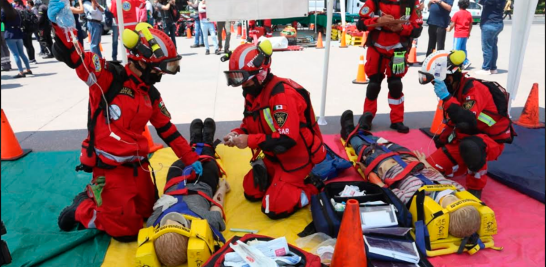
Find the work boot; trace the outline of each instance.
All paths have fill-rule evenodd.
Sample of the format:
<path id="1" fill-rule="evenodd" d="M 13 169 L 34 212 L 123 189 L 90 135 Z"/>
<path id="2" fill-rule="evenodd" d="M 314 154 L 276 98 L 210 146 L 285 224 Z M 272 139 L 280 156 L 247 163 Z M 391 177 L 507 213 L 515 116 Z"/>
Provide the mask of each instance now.
<path id="1" fill-rule="evenodd" d="M 353 120 L 353 112 L 350 110 L 345 110 L 341 116 L 340 121 L 341 127 L 340 134 L 343 139 L 347 142 L 350 140 L 347 140 L 350 134 L 355 128 Z"/>
<path id="2" fill-rule="evenodd" d="M 216 129 L 215 122 L 212 118 L 206 118 L 204 122 L 203 135 L 203 139 L 205 144 L 213 145 L 215 132 Z"/>
<path id="3" fill-rule="evenodd" d="M 79 194 L 75 196 L 71 205 L 64 208 L 61 212 L 58 218 L 58 222 L 59 228 L 63 231 L 69 231 L 73 229 L 74 227 L 78 225 L 78 223 L 75 218 L 75 215 L 77 207 L 85 200 L 89 198 L 86 191 L 84 191 L 79 193 Z"/>
<path id="4" fill-rule="evenodd" d="M 371 131 L 372 127 L 372 122 L 374 117 L 372 113 L 370 112 L 366 112 L 360 117 L 359 122 L 359 128 L 360 128 L 365 131 Z"/>
<path id="5" fill-rule="evenodd" d="M 391 123 L 390 128 L 393 129 L 397 130 L 397 132 L 402 133 L 408 133 L 409 131 L 409 127 L 405 126 L 402 122 L 397 122 L 399 123 Z"/>
<path id="6" fill-rule="evenodd" d="M 481 200 L 481 196 L 482 190 L 467 189 L 469 190 L 466 190 L 477 198 Z"/>
<path id="7" fill-rule="evenodd" d="M 190 144 L 201 143 L 203 143 L 203 121 L 200 119 L 195 119 L 191 122 L 190 127 Z"/>

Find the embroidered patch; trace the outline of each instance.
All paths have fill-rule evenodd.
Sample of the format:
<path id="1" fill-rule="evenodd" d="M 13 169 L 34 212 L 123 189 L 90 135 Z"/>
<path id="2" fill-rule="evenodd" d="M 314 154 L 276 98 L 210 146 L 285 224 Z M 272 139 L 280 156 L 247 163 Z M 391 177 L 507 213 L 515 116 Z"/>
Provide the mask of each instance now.
<path id="1" fill-rule="evenodd" d="M 170 120 L 171 116 L 163 102 L 161 101 L 159 104 L 160 111 L 166 116 L 167 116 Z"/>
<path id="2" fill-rule="evenodd" d="M 288 115 L 288 113 L 284 112 L 278 112 L 273 114 L 276 122 L 279 127 L 283 127 L 283 126 L 286 122 Z"/>
<path id="3" fill-rule="evenodd" d="M 98 55 L 96 54 L 94 54 L 92 59 L 93 61 L 94 66 L 95 68 L 95 72 L 100 72 L 102 68 L 100 63 L 100 59 Z"/>
<path id="4" fill-rule="evenodd" d="M 275 111 L 284 109 L 284 106 L 282 105 L 275 105 L 274 110 Z"/>
<path id="5" fill-rule="evenodd" d="M 121 110 L 119 106 L 114 104 L 109 106 L 109 114 L 110 119 L 115 121 L 119 119 L 121 116 Z"/>
<path id="6" fill-rule="evenodd" d="M 462 106 L 465 110 L 468 110 L 472 109 L 475 104 L 475 100 L 468 100 L 464 102 Z"/>
<path id="7" fill-rule="evenodd" d="M 125 11 L 129 11 L 131 9 L 131 5 L 130 2 L 126 1 L 125 0 L 122 4 L 122 9 Z"/>
<path id="8" fill-rule="evenodd" d="M 368 6 L 363 6 L 365 7 L 362 7 L 360 14 L 361 16 L 366 15 L 370 12 L 370 10 Z"/>
<path id="9" fill-rule="evenodd" d="M 132 98 L 134 98 L 134 91 L 132 89 L 125 87 L 123 87 L 120 92 L 120 94 L 126 95 Z"/>

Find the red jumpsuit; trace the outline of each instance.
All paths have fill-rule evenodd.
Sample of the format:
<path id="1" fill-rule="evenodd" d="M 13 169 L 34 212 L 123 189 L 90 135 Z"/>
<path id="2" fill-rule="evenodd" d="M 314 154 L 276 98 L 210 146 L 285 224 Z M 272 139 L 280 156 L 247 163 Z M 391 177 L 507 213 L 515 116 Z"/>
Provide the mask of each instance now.
<path id="1" fill-rule="evenodd" d="M 152 124 L 165 142 L 171 146 L 177 156 L 187 165 L 194 163 L 198 157 L 170 121 L 170 115 L 156 89 L 147 85 L 136 75 L 131 71 L 127 65 L 125 71 L 128 77 L 120 91 L 109 105 L 110 127 L 105 114 L 99 115 L 94 129 L 95 139 L 95 153 L 98 159 L 104 164 L 109 165 L 109 169 L 93 167 L 93 181 L 100 176 L 105 176 L 106 182 L 101 194 L 102 203 L 99 207 L 94 200 L 90 198 L 83 201 L 76 210 L 76 220 L 88 228 L 95 228 L 105 231 L 110 235 L 115 237 L 136 235 L 142 227 L 143 219 L 148 218 L 152 213 L 155 200 L 155 186 L 151 180 L 147 162 L 138 162 L 146 159 L 149 152 L 148 141 L 143 135 L 144 128 L 148 122 Z M 106 94 L 113 81 L 113 75 L 107 68 L 108 62 L 91 52 L 84 52 L 84 61 L 75 68 L 78 77 L 89 86 L 90 115 L 94 113 L 102 98 L 101 89 Z M 73 48 L 73 42 L 68 42 L 62 29 L 54 25 L 57 35 L 68 49 L 65 53 L 70 54 L 73 63 L 80 58 L 75 50 L 68 51 Z M 157 94 L 156 100 L 152 103 L 149 90 L 154 90 Z M 82 154 L 82 161 L 90 162 L 84 150 Z M 89 136 L 84 142 L 84 147 L 88 144 Z M 98 84 L 92 83 L 95 78 Z M 124 166 L 130 164 L 134 166 Z"/>
<path id="2" fill-rule="evenodd" d="M 254 184 L 253 175 L 247 175 L 242 183 L 247 198 L 258 200 L 262 198 L 262 211 L 271 218 L 282 218 L 288 216 L 309 202 L 311 195 L 318 193 L 317 189 L 311 184 L 304 184 L 304 180 L 311 171 L 314 165 L 322 161 L 326 155 L 326 151 L 323 145 L 320 129 L 316 124 L 314 112 L 311 106 L 295 88 L 303 88 L 289 79 L 283 79 L 270 74 L 264 83 L 265 86 L 257 97 L 247 93 L 245 97 L 245 116 L 240 128 L 232 130 L 240 134 L 248 134 L 248 146 L 254 150 L 261 149 L 265 155 L 264 162 L 266 166 L 270 183 L 265 192 L 260 191 Z M 311 120 L 310 127 L 306 125 L 308 122 L 305 115 L 307 107 Z"/>
<path id="3" fill-rule="evenodd" d="M 408 53 L 404 54 L 406 63 L 404 73 L 396 74 L 392 73 L 391 63 L 395 51 L 409 51 L 412 36 L 417 38 L 422 28 L 422 19 L 418 10 L 419 0 L 383 1 L 378 1 L 368 0 L 362 7 L 359 14 L 360 15 L 359 30 L 369 31 L 368 38 L 366 44 L 368 48 L 366 54 L 365 72 L 369 79 L 369 84 L 367 90 L 367 94 L 364 105 L 364 112 L 370 112 L 375 116 L 377 109 L 377 97 L 380 91 L 382 81 L 386 75 L 388 77 L 389 91 L 388 101 L 391 109 L 390 118 L 392 123 L 403 122 L 404 110 L 404 100 L 401 81 L 408 69 L 407 62 Z M 411 22 L 403 24 L 401 32 L 394 32 L 386 27 L 367 27 L 367 25 L 376 24 L 379 17 L 376 13 L 378 9 L 381 16 L 386 15 L 390 15 L 397 19 L 405 19 Z M 375 5 L 379 2 L 379 6 Z"/>
<path id="4" fill-rule="evenodd" d="M 504 148 L 504 142 L 510 142 L 513 131 L 509 117 L 499 115 L 498 111 L 488 87 L 477 81 L 467 79 L 463 76 L 459 88 L 454 95 L 444 100 L 443 107 L 449 117 L 448 122 L 439 137 L 441 147 L 426 159 L 429 163 L 445 175 L 460 174 L 467 171 L 466 178 L 466 183 L 467 189 L 481 190 L 485 187 L 487 180 L 487 161 L 496 160 L 501 154 Z M 486 146 L 485 153 L 485 163 L 478 171 L 472 171 L 468 169 L 460 152 L 460 143 L 466 138 L 472 136 L 480 138 Z M 456 127 L 459 125 L 465 125 L 476 125 L 469 129 L 465 126 Z"/>

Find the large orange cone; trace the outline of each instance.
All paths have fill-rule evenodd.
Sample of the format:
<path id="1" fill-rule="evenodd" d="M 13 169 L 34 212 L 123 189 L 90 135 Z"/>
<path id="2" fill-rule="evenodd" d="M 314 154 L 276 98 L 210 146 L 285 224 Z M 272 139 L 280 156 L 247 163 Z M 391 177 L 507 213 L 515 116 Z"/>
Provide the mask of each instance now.
<path id="1" fill-rule="evenodd" d="M 188 27 L 186 29 L 187 39 L 191 39 L 192 37 L 191 29 Z"/>
<path id="2" fill-rule="evenodd" d="M 417 39 L 414 39 L 412 43 L 412 46 L 410 52 L 408 56 L 408 62 L 410 65 L 416 63 L 417 63 L 417 58 L 416 54 L 417 46 Z"/>
<path id="3" fill-rule="evenodd" d="M 351 199 L 347 202 L 337 238 L 333 256 L 330 266 L 332 267 L 367 266 L 367 259 L 365 249 L 359 209 L 359 201 Z"/>
<path id="4" fill-rule="evenodd" d="M 346 31 L 347 30 L 343 29 L 340 39 L 341 40 L 340 43 L 340 48 L 347 48 L 348 46 L 346 44 Z"/>
<path id="5" fill-rule="evenodd" d="M 319 49 L 324 49 L 324 47 L 322 37 L 321 32 L 319 32 L 318 37 L 316 48 Z"/>
<path id="6" fill-rule="evenodd" d="M 443 122 L 443 102 L 441 99 L 439 102 L 430 128 L 420 128 L 421 131 L 427 135 L 427 136 L 432 137 L 441 133 L 445 126 Z"/>
<path id="7" fill-rule="evenodd" d="M 16 160 L 23 157 L 32 151 L 29 149 L 22 150 L 15 135 L 2 108 L 1 113 L 1 161 L 7 160 L 8 161 Z"/>
<path id="8" fill-rule="evenodd" d="M 358 68 L 357 77 L 353 82 L 355 84 L 367 84 L 368 82 L 366 78 L 365 70 L 364 57 L 362 54 L 360 57 Z"/>
<path id="9" fill-rule="evenodd" d="M 235 33 L 234 27 L 232 23 L 230 25 L 230 31 L 231 33 Z"/>
<path id="10" fill-rule="evenodd" d="M 152 153 L 164 147 L 160 144 L 155 144 L 153 140 L 151 135 L 147 126 L 145 126 L 145 131 L 144 129 L 143 135 L 147 138 L 149 147 L 149 153 Z"/>
<path id="11" fill-rule="evenodd" d="M 528 128 L 542 128 L 546 126 L 539 122 L 539 99 L 538 84 L 534 83 L 523 110 L 520 118 L 516 121 L 513 122 L 516 124 Z"/>
<path id="12" fill-rule="evenodd" d="M 237 38 L 240 38 L 242 33 L 242 27 L 243 26 L 239 25 L 237 27 Z"/>

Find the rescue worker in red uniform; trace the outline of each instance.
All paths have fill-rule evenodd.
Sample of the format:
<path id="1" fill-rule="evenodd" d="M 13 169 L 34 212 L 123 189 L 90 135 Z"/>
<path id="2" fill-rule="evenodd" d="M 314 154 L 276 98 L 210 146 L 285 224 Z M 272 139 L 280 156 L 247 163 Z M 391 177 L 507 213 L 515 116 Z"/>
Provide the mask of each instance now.
<path id="1" fill-rule="evenodd" d="M 158 134 L 174 151 L 177 156 L 187 165 L 191 165 L 202 173 L 202 166 L 196 154 L 170 121 L 170 115 L 158 91 L 153 85 L 160 81 L 163 73 L 176 74 L 179 70 L 179 63 L 181 56 L 177 54 L 174 45 L 166 34 L 145 23 L 137 25 L 136 31 L 126 29 L 123 35 L 124 45 L 130 50 L 129 57 L 130 61 L 125 67 L 113 62 L 108 62 L 91 52 L 82 52 L 83 48 L 79 43 L 67 39 L 64 29 L 58 26 L 56 22 L 58 12 L 64 8 L 64 3 L 60 0 L 51 0 L 49 16 L 56 33 L 53 49 L 54 57 L 68 65 L 89 88 L 88 136 L 82 144 L 81 165 L 76 169 L 94 173 L 92 181 L 85 191 L 75 197 L 72 204 L 61 211 L 58 221 L 61 230 L 68 231 L 80 225 L 86 228 L 95 228 L 103 231 L 120 241 L 135 241 L 145 219 L 151 215 L 157 195 L 156 188 L 151 179 L 147 157 L 149 150 L 147 138 L 142 135 L 148 121 L 156 128 Z"/>
<path id="2" fill-rule="evenodd" d="M 460 174 L 466 173 L 466 186 L 468 191 L 480 199 L 481 193 L 487 182 L 487 161 L 495 160 L 501 155 L 505 143 L 511 143 L 515 134 L 511 121 L 507 113 L 508 107 L 508 95 L 503 87 L 494 82 L 490 82 L 467 77 L 461 71 L 461 66 L 465 58 L 465 54 L 462 50 L 449 52 L 444 50 L 435 52 L 427 57 L 423 63 L 422 69 L 419 73 L 419 80 L 421 84 L 433 82 L 436 95 L 443 101 L 444 118 L 446 125 L 440 135 L 434 138 L 437 150 L 425 160 L 445 175 Z"/>
<path id="3" fill-rule="evenodd" d="M 359 14 L 360 18 L 357 24 L 359 31 L 369 31 L 366 43 L 367 49 L 366 55 L 365 72 L 369 80 L 364 105 L 364 112 L 359 121 L 360 127 L 366 131 L 371 131 L 372 123 L 377 111 L 377 98 L 381 89 L 381 84 L 386 74 L 389 92 L 388 102 L 391 109 L 390 116 L 391 123 L 390 127 L 402 133 L 409 133 L 409 128 L 403 124 L 404 116 L 404 99 L 402 79 L 408 70 L 407 59 L 413 38 L 419 37 L 422 30 L 422 21 L 418 0 L 368 0 L 362 7 Z M 393 22 L 394 19 L 405 20 L 407 23 Z M 377 22 L 381 25 L 374 26 Z"/>
<path id="4" fill-rule="evenodd" d="M 267 39 L 256 45 L 244 44 L 236 48 L 229 59 L 229 71 L 224 71 L 229 85 L 235 87 L 242 86 L 245 99 L 244 118 L 240 127 L 235 129 L 224 137 L 225 144 L 229 146 L 236 146 L 241 149 L 250 147 L 256 156 L 261 150 L 266 157 L 252 161 L 253 169 L 244 177 L 243 186 L 246 198 L 251 201 L 262 200 L 262 210 L 269 218 L 276 219 L 287 217 L 309 203 L 311 195 L 319 193 L 310 178 L 306 180 L 314 165 L 323 161 L 326 155 L 321 133 L 316 121 L 308 92 L 292 80 L 278 77 L 272 74 L 270 70 L 272 49 L 271 44 Z"/>

